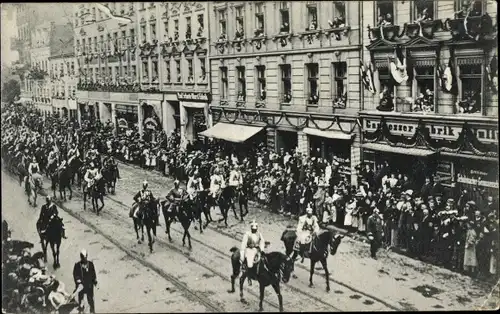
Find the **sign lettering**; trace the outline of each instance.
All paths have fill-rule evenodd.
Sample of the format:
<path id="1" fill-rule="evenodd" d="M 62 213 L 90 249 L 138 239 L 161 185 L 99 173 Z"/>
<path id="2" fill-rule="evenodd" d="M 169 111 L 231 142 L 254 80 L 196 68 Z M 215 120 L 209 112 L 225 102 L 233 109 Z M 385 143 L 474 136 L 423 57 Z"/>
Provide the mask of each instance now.
<path id="1" fill-rule="evenodd" d="M 177 97 L 179 101 L 202 101 L 209 102 L 211 97 L 210 93 L 204 93 L 186 92 L 177 92 Z"/>
<path id="2" fill-rule="evenodd" d="M 451 140 L 457 140 L 462 130 L 462 127 L 442 125 L 427 125 L 426 127 L 429 131 L 431 137 L 440 139 Z M 394 122 L 387 122 L 388 129 L 394 134 L 407 136 L 409 137 L 413 135 L 417 127 L 418 124 Z M 498 143 L 498 130 L 479 128 L 472 129 L 479 141 L 487 143 Z M 377 128 L 380 122 L 367 119 L 364 120 L 364 129 L 370 131 L 375 131 Z"/>

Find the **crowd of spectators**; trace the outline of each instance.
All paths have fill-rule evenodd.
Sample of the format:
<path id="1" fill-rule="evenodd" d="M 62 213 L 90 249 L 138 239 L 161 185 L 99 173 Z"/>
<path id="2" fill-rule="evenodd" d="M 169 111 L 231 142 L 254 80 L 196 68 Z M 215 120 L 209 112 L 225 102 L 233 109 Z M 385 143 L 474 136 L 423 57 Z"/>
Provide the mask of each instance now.
<path id="1" fill-rule="evenodd" d="M 5 219 L 2 224 L 2 300 L 2 313 L 42 313 L 56 311 L 61 314 L 69 313 L 79 305 L 74 299 L 76 294 L 72 295 L 66 292 L 64 283 L 60 281 L 53 275 L 49 275 L 43 261 L 43 253 L 39 252 L 32 254 L 33 244 L 29 242 L 11 239 L 11 232 Z"/>
<path id="2" fill-rule="evenodd" d="M 373 170 L 369 164 L 357 166 L 358 186 L 351 185 L 351 179 L 340 170 L 351 163 L 333 156 L 329 159 L 304 155 L 295 150 L 274 152 L 261 143 L 234 144 L 210 139 L 198 140 L 188 144 L 186 149 L 180 149 L 180 135 L 176 132 L 156 135 L 157 142 L 146 143 L 135 133 L 112 135 L 112 125 L 97 123 L 84 124 L 78 132 L 82 142 L 88 141 L 89 145 L 94 145 L 104 154 L 112 154 L 118 159 L 157 171 L 166 176 L 171 176 L 185 182 L 196 171 L 200 172 L 204 186 L 208 188 L 212 166 L 218 163 L 226 180 L 232 165 L 239 164 L 243 177 L 243 192 L 247 199 L 257 202 L 275 212 L 296 218 L 305 212 L 306 206 L 311 206 L 320 221 L 347 229 L 353 233 L 365 234 L 367 220 L 375 208 L 379 210 L 384 223 L 384 247 L 454 270 L 485 278 L 496 278 L 498 271 L 498 201 L 479 187 L 460 190 L 454 182 L 451 189 L 442 187 L 438 175 L 426 176 L 424 184 L 417 184 L 409 174 L 394 168 L 387 162 Z"/>

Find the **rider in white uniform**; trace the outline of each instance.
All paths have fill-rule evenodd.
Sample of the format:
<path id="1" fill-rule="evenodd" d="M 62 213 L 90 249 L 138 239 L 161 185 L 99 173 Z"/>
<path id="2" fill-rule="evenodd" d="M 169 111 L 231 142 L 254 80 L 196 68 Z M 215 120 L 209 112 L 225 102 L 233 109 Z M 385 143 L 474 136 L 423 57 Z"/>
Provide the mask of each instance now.
<path id="1" fill-rule="evenodd" d="M 71 148 L 68 150 L 67 155 L 68 164 L 71 164 L 74 158 L 78 157 L 79 153 L 78 149 L 77 149 L 75 143 L 71 144 Z"/>
<path id="2" fill-rule="evenodd" d="M 217 205 L 217 201 L 219 197 L 224 184 L 224 182 L 223 178 L 220 174 L 220 172 L 218 168 L 214 169 L 214 173 L 211 177 L 210 188 L 209 187 L 211 197 L 214 201 L 212 208 L 213 208 Z"/>
<path id="3" fill-rule="evenodd" d="M 199 176 L 198 172 L 196 171 L 193 176 L 189 178 L 187 186 L 187 192 L 189 196 L 190 200 L 194 200 L 195 196 L 196 198 L 197 193 L 203 190 L 203 187 L 201 179 Z"/>
<path id="4" fill-rule="evenodd" d="M 91 168 L 87 169 L 84 179 L 87 183 L 87 188 L 91 188 L 94 183 L 94 179 L 95 180 L 99 173 L 99 172 L 94 163 L 90 163 L 90 167 Z"/>
<path id="5" fill-rule="evenodd" d="M 35 157 L 33 157 L 31 162 L 28 167 L 28 172 L 31 177 L 34 174 L 39 172 L 40 168 L 38 163 Z"/>
<path id="6" fill-rule="evenodd" d="M 258 231 L 258 224 L 254 221 L 250 224 L 251 230 L 246 232 L 242 240 L 241 244 L 240 261 L 242 265 L 246 258 L 247 267 L 248 271 L 252 270 L 254 263 L 260 261 L 260 253 L 264 251 L 265 247 L 265 242 L 261 232 Z M 258 274 L 259 269 L 258 268 L 259 262 L 254 274 Z"/>
<path id="7" fill-rule="evenodd" d="M 318 233 L 320 229 L 317 217 L 313 215 L 313 211 L 310 205 L 306 209 L 306 214 L 300 217 L 298 223 L 296 231 L 297 235 L 296 245 L 295 246 L 295 250 L 298 251 L 303 257 L 303 245 L 310 244 L 309 249 L 309 254 L 312 247 L 312 237 Z"/>

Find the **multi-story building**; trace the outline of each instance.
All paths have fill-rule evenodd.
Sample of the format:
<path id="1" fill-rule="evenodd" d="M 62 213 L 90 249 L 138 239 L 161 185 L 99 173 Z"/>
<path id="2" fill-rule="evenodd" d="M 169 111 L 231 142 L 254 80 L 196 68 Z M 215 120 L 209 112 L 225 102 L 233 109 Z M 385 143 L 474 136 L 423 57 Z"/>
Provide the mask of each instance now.
<path id="1" fill-rule="evenodd" d="M 48 76 L 50 49 L 51 29 L 55 26 L 53 22 L 47 22 L 35 28 L 31 35 L 31 39 L 30 60 L 31 68 L 27 76 L 26 87 L 32 102 L 36 108 L 40 110 L 45 114 L 52 113 L 51 98 L 50 99 L 49 89 L 50 89 Z"/>
<path id="2" fill-rule="evenodd" d="M 75 43 L 81 70 L 81 78 L 77 94 L 81 116 L 96 117 L 104 121 L 110 119 L 115 125 L 118 133 L 135 127 L 140 135 L 147 140 L 153 140 L 156 132 L 162 130 L 168 133 L 178 128 L 184 138 L 193 136 L 193 118 L 189 118 L 189 110 L 180 110 L 185 107 L 204 110 L 202 117 L 208 116 L 208 100 L 200 101 L 209 97 L 208 78 L 204 65 L 207 49 L 207 32 L 204 26 L 207 15 L 205 3 L 173 3 L 139 2 L 137 3 L 106 3 L 107 10 L 95 4 L 80 4 L 75 15 Z M 125 17 L 130 20 L 116 19 L 104 12 L 109 9 L 113 16 Z"/>
<path id="3" fill-rule="evenodd" d="M 49 67 L 48 71 L 50 83 L 50 94 L 53 112 L 57 113 L 61 116 L 73 119 L 77 119 L 76 93 L 76 89 L 78 73 L 78 69 L 74 51 L 74 35 L 73 26 L 69 24 L 63 25 L 55 25 L 51 39 L 50 48 Z"/>
<path id="4" fill-rule="evenodd" d="M 65 16 L 72 11 L 73 4 L 69 3 L 21 3 L 14 4 L 16 16 L 16 26 L 18 33 L 16 37 L 11 39 L 11 49 L 18 51 L 19 61 L 15 64 L 21 79 L 21 100 L 32 102 L 32 96 L 28 89 L 34 88 L 33 82 L 28 82 L 27 75 L 33 68 L 31 62 L 33 56 L 38 60 L 47 61 L 47 47 L 41 47 L 38 39 L 45 36 L 44 40 L 48 41 L 47 28 L 50 28 L 50 22 L 58 21 L 58 24 L 67 22 Z M 42 106 L 48 110 L 46 99 Z M 32 55 L 32 47 L 37 51 Z M 36 42 L 32 42 L 33 37 L 37 38 Z M 34 73 L 36 77 L 40 77 L 39 73 Z"/>
<path id="5" fill-rule="evenodd" d="M 204 134 L 236 142 L 259 141 L 266 143 L 269 148 L 280 150 L 296 149 L 303 154 L 329 159 L 335 154 L 341 164 L 342 174 L 356 182 L 355 168 L 360 158 L 360 136 L 357 124 L 357 115 L 362 106 L 359 70 L 364 32 L 361 27 L 361 13 L 365 2 L 343 1 L 300 1 L 218 2 L 210 2 L 209 12 L 216 19 L 210 23 L 210 35 L 211 41 L 209 54 L 212 92 L 211 113 L 215 125 Z"/>
<path id="6" fill-rule="evenodd" d="M 363 90 L 363 105 L 360 117 L 363 132 L 362 143 L 362 159 L 376 167 L 388 160 L 391 167 L 404 173 L 406 168 L 417 183 L 424 183 L 426 175 L 437 174 L 436 179 L 446 186 L 459 186 L 461 190 L 478 186 L 498 193 L 498 110 L 496 1 L 485 0 L 463 1 L 430 1 L 363 1 L 363 44 L 366 48 L 363 55 L 363 61 L 366 67 L 367 88 Z"/>

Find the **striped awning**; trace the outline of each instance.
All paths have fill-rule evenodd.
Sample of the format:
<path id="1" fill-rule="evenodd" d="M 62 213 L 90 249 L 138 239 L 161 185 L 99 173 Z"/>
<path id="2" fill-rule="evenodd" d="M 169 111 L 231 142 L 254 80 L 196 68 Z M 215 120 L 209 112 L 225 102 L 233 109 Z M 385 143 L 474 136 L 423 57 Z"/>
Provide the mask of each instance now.
<path id="1" fill-rule="evenodd" d="M 222 123 L 218 123 L 214 126 L 198 134 L 207 137 L 221 139 L 227 141 L 236 143 L 240 143 L 244 142 L 265 128 L 261 127 L 242 125 L 236 124 Z"/>
<path id="2" fill-rule="evenodd" d="M 436 152 L 431 150 L 419 148 L 394 147 L 386 144 L 374 143 L 365 143 L 361 145 L 362 148 L 377 151 L 393 153 L 407 155 L 423 157 L 429 156 L 435 154 Z"/>

